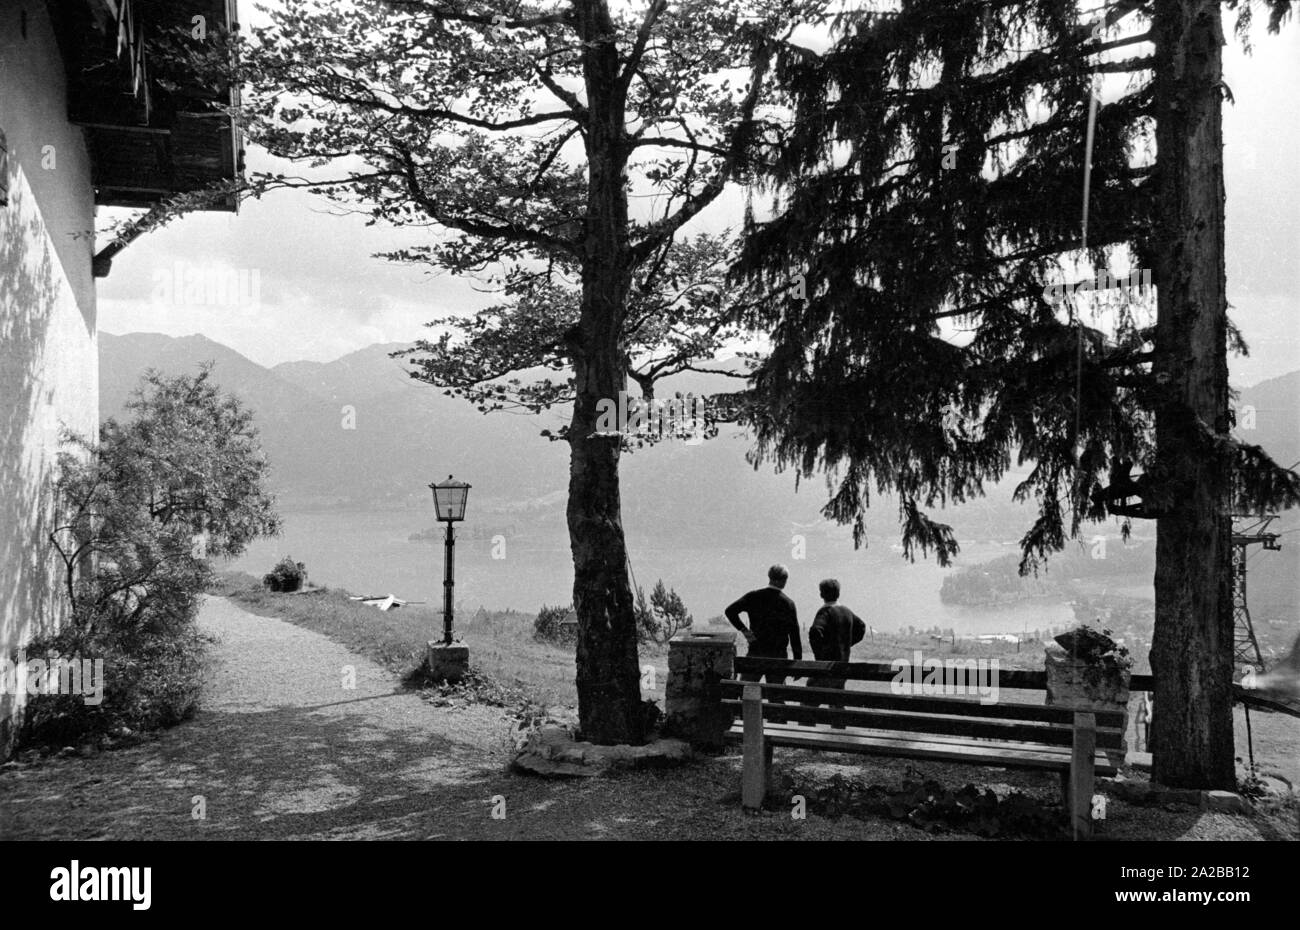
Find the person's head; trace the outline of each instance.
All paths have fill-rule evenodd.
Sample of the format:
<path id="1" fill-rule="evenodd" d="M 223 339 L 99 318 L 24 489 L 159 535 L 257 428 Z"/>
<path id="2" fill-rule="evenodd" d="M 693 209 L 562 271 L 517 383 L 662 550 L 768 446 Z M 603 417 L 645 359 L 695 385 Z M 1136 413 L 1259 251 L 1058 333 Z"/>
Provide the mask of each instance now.
<path id="1" fill-rule="evenodd" d="M 768 571 L 768 576 L 769 584 L 778 588 L 784 588 L 788 578 L 788 572 L 784 565 L 778 564 L 773 564 Z"/>
<path id="2" fill-rule="evenodd" d="M 824 579 L 819 584 L 819 592 L 822 599 L 828 603 L 837 601 L 840 594 L 840 587 L 839 582 L 835 579 Z"/>

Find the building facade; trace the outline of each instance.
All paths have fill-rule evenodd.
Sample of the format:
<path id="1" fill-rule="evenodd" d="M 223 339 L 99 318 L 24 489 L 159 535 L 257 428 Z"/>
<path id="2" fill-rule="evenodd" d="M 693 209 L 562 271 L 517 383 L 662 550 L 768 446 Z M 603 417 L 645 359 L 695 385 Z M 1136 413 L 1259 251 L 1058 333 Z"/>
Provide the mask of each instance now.
<path id="1" fill-rule="evenodd" d="M 103 249 L 97 258 L 94 232 L 98 206 L 148 207 L 173 194 L 236 179 L 243 159 L 235 126 L 213 106 L 231 100 L 230 92 L 164 92 L 150 68 L 149 43 L 162 30 L 203 18 L 205 29 L 235 28 L 233 0 L 155 3 L 107 0 L 0 0 L 0 657 L 16 664 L 32 637 L 52 631 L 68 619 L 69 605 L 61 566 L 49 541 L 58 524 L 54 487 L 65 430 L 93 438 L 98 426 L 98 356 L 95 277 L 107 274 L 112 265 Z M 23 687 L 0 692 L 0 760 L 9 754 L 25 700 Z M 234 197 L 213 201 L 213 209 L 233 209 Z"/>

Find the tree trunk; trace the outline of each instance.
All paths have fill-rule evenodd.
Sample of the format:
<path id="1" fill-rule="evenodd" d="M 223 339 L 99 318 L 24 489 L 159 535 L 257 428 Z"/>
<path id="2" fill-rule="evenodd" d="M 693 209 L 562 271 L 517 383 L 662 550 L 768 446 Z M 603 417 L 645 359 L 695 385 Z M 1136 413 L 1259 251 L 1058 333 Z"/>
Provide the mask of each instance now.
<path id="1" fill-rule="evenodd" d="M 1221 113 L 1221 47 L 1224 41 L 1219 0 L 1156 0 L 1154 14 L 1158 161 L 1156 407 L 1156 477 L 1159 485 L 1155 585 L 1156 614 L 1151 657 L 1157 696 L 1152 729 L 1153 779 L 1169 786 L 1218 789 L 1235 788 L 1231 684 L 1233 639 L 1230 564 L 1229 463 L 1213 449 L 1211 434 L 1228 435 L 1227 314 L 1224 250 L 1224 194 Z"/>
<path id="2" fill-rule="evenodd" d="M 631 280 L 628 245 L 627 148 L 623 97 L 616 89 L 619 58 L 606 0 L 585 0 L 574 5 L 580 34 L 585 42 L 584 65 L 588 115 L 586 138 L 589 180 L 582 277 L 582 304 L 579 324 L 569 333 L 569 349 L 574 369 L 576 395 L 570 432 L 571 464 L 567 516 L 574 567 L 574 605 L 578 620 L 576 671 L 582 737 L 598 743 L 642 743 L 645 738 L 632 590 L 628 581 L 626 545 L 621 520 L 619 477 L 620 438 L 595 435 L 599 400 L 616 400 L 626 381 L 621 334 Z"/>

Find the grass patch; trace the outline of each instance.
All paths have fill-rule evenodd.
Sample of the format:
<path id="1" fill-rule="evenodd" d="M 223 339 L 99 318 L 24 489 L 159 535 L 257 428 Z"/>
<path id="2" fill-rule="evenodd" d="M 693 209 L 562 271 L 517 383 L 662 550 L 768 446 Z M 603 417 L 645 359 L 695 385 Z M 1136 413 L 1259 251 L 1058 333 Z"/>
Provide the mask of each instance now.
<path id="1" fill-rule="evenodd" d="M 345 590 L 324 588 L 297 593 L 277 593 L 266 590 L 258 579 L 245 573 L 221 573 L 210 592 L 232 600 L 251 613 L 279 618 L 324 635 L 386 667 L 416 686 L 419 682 L 416 673 L 423 662 L 428 641 L 439 636 L 443 625 L 440 611 L 414 604 L 385 612 L 350 600 Z M 534 614 L 483 611 L 469 618 L 456 620 L 456 633 L 470 649 L 471 664 L 479 675 L 497 682 L 501 688 L 525 692 L 533 701 L 545 707 L 576 707 L 574 647 L 539 642 L 534 639 Z M 666 649 L 642 646 L 642 666 L 655 666 L 654 689 L 646 691 L 646 697 L 658 700 L 662 709 L 662 698 L 667 679 Z"/>

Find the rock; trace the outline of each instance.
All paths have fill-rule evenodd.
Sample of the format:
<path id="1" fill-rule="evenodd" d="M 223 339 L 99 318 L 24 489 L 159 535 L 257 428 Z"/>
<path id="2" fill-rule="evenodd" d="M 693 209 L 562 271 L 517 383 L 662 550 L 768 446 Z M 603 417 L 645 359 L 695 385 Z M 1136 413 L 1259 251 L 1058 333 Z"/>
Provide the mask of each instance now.
<path id="1" fill-rule="evenodd" d="M 1109 793 L 1127 802 L 1135 804 L 1143 804 L 1151 799 L 1152 787 L 1148 782 L 1128 780 L 1116 780 L 1108 783 Z"/>
<path id="2" fill-rule="evenodd" d="M 1228 792 L 1206 792 L 1195 789 L 1170 788 L 1156 783 L 1118 778 L 1116 779 L 1103 779 L 1101 783 L 1106 787 L 1108 793 L 1129 803 L 1163 805 L 1165 809 L 1176 810 L 1181 806 L 1190 806 L 1210 810 L 1228 810 L 1234 802 L 1223 800 L 1208 803 L 1204 797 L 1209 794 L 1226 795 L 1245 803 L 1239 796 Z M 1226 806 L 1208 807 L 1209 803 Z M 1249 807 L 1241 812 L 1249 813 Z"/>
<path id="3" fill-rule="evenodd" d="M 1248 815 L 1253 813 L 1253 808 L 1243 797 L 1234 792 L 1219 790 L 1211 790 L 1200 792 L 1200 805 L 1203 810 L 1221 813 L 1243 814 Z"/>
<path id="4" fill-rule="evenodd" d="M 1151 787 L 1153 795 L 1152 800 L 1169 805 L 1183 805 L 1197 807 L 1201 807 L 1201 791 L 1197 789 L 1186 789 L 1172 788 L 1152 783 Z"/>
<path id="5" fill-rule="evenodd" d="M 600 771 L 577 763 L 557 761 L 521 751 L 511 763 L 513 769 L 521 773 L 554 779 L 593 777 L 600 775 Z"/>
<path id="6" fill-rule="evenodd" d="M 602 746 L 578 740 L 564 727 L 540 727 L 530 735 L 510 764 L 516 771 L 553 778 L 592 777 L 619 770 L 667 767 L 686 763 L 694 757 L 689 745 L 682 740 L 661 738 L 641 746 L 618 745 Z"/>

